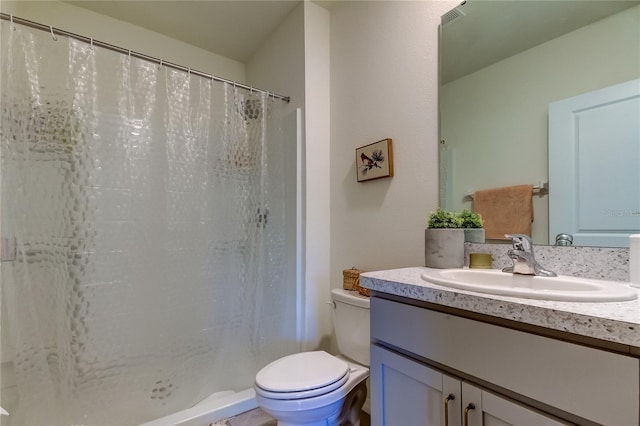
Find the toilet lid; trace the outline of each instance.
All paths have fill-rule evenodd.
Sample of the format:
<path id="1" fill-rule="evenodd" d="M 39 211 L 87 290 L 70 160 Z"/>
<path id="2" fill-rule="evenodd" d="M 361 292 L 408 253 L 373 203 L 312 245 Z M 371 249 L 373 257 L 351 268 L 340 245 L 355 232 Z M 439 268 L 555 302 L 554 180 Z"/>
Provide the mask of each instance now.
<path id="1" fill-rule="evenodd" d="M 326 393 L 342 385 L 348 377 L 349 366 L 346 362 L 323 351 L 314 351 L 295 354 L 281 358 L 264 367 L 256 376 L 256 386 L 263 391 L 264 396 L 273 398 L 292 399 L 304 398 Z"/>

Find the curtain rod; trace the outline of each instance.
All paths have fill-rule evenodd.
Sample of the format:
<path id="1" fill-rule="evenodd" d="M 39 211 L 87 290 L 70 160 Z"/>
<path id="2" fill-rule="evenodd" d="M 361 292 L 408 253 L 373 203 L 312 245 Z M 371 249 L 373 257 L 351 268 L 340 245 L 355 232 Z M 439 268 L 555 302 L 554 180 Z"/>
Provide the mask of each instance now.
<path id="1" fill-rule="evenodd" d="M 0 12 L 0 19 L 8 21 L 44 31 L 50 32 L 55 39 L 55 35 L 60 35 L 75 39 L 86 43 L 130 56 L 159 64 L 161 66 L 165 66 L 215 81 L 227 83 L 242 89 L 264 93 L 274 98 L 280 99 L 288 103 L 290 102 L 290 97 L 263 90 L 257 88 L 219 77 L 170 62 L 104 42 L 56 28 Z"/>

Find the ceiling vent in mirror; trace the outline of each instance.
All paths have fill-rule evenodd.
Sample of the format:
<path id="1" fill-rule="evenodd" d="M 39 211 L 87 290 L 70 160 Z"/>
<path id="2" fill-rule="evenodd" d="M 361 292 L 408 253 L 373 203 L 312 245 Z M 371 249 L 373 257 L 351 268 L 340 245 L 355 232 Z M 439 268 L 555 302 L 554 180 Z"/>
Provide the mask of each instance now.
<path id="1" fill-rule="evenodd" d="M 448 12 L 441 16 L 441 23 L 443 26 L 451 23 L 466 15 L 464 13 L 459 7 L 456 7 Z"/>

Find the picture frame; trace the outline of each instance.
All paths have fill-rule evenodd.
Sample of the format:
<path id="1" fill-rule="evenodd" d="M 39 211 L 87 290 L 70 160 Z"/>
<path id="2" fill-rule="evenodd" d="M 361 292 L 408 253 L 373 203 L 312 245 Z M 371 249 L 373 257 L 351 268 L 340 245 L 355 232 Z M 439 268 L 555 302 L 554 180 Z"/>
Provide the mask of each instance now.
<path id="1" fill-rule="evenodd" d="M 362 182 L 387 177 L 392 177 L 394 173 L 393 164 L 392 139 L 388 138 L 360 147 L 355 149 L 356 159 L 356 172 L 357 182 Z"/>

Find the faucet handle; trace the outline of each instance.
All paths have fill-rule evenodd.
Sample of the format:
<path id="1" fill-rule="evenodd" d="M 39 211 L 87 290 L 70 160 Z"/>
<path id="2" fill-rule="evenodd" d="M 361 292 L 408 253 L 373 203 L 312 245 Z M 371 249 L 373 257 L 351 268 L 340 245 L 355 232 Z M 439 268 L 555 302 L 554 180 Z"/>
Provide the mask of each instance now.
<path id="1" fill-rule="evenodd" d="M 528 235 L 522 234 L 505 234 L 505 237 L 512 240 L 512 244 L 514 249 L 523 251 L 528 252 L 533 252 L 533 244 L 531 239 Z"/>

